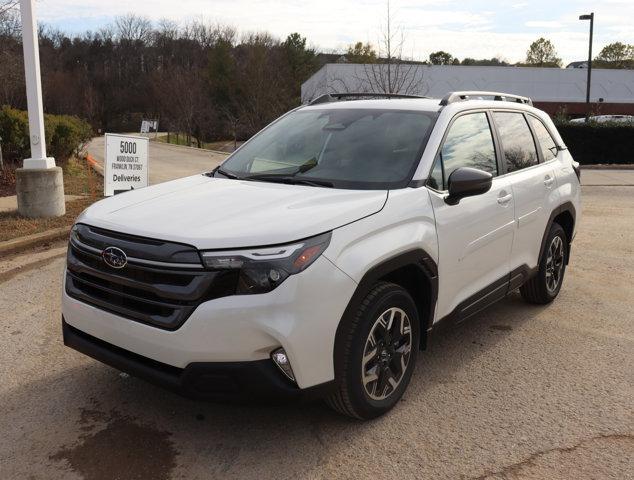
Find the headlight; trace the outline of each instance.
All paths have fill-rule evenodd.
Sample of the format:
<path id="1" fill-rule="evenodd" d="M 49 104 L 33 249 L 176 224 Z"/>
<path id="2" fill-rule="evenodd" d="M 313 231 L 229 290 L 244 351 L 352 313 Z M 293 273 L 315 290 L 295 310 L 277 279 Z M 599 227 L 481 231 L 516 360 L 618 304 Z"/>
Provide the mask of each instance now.
<path id="1" fill-rule="evenodd" d="M 76 224 L 74 224 L 70 232 L 70 240 L 78 241 L 79 241 L 78 234 L 78 225 Z"/>
<path id="2" fill-rule="evenodd" d="M 301 272 L 313 263 L 325 250 L 329 245 L 331 234 L 327 233 L 312 238 L 286 245 L 262 248 L 244 249 L 228 251 L 202 251 L 203 261 L 206 267 L 213 270 L 239 270 L 239 277 L 236 294 L 252 294 L 269 292 L 275 288 L 291 275 Z"/>

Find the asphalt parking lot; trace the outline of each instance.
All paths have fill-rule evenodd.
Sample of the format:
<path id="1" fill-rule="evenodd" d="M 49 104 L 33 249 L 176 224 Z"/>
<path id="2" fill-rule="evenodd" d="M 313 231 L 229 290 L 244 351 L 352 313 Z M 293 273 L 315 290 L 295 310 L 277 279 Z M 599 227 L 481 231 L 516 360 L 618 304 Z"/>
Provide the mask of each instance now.
<path id="1" fill-rule="evenodd" d="M 583 186 L 584 213 L 561 295 L 549 307 L 528 306 L 516 293 L 463 326 L 434 338 L 431 348 L 421 354 L 408 393 L 393 412 L 372 422 L 361 423 L 338 416 L 322 405 L 254 406 L 204 404 L 186 400 L 116 371 L 64 347 L 61 342 L 59 300 L 65 245 L 0 261 L 0 479 L 235 479 L 394 478 L 441 479 L 625 479 L 634 477 L 634 186 Z"/>

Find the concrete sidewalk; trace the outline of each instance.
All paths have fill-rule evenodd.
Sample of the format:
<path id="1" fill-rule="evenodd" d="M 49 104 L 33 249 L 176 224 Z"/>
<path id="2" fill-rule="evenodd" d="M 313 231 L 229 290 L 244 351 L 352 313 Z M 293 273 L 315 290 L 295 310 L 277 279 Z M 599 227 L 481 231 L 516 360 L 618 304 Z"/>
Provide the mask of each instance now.
<path id="1" fill-rule="evenodd" d="M 17 196 L 8 196 L 4 197 L 0 197 L 0 212 L 7 212 L 17 210 Z M 82 198 L 82 196 L 74 195 L 65 195 L 65 201 L 67 202 L 75 200 Z"/>
<path id="2" fill-rule="evenodd" d="M 584 169 L 582 166 L 581 177 L 582 185 L 587 186 L 634 186 L 634 170 L 630 169 Z"/>

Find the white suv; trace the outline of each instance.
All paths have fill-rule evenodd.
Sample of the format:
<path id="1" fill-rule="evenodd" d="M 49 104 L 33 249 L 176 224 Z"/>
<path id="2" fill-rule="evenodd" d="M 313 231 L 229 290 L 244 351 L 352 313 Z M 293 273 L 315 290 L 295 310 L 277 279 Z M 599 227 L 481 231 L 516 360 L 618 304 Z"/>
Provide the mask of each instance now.
<path id="1" fill-rule="evenodd" d="M 486 92 L 454 92 L 439 100 L 387 95 L 326 95 L 281 117 L 247 142 L 215 171 L 121 194 L 94 204 L 79 217 L 71 233 L 63 295 L 63 329 L 65 344 L 116 368 L 193 397 L 226 400 L 241 398 L 323 398 L 339 412 L 363 419 L 379 416 L 395 405 L 409 384 L 419 349 L 424 349 L 432 333 L 442 325 L 460 323 L 518 288 L 527 301 L 544 304 L 553 300 L 560 291 L 580 210 L 579 170 L 549 117 L 524 97 Z"/>

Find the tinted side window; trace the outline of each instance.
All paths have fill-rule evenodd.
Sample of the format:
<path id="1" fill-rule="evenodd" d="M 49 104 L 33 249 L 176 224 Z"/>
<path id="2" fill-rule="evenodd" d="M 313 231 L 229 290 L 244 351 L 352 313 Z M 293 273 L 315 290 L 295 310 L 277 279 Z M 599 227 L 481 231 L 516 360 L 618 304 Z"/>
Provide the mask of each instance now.
<path id="1" fill-rule="evenodd" d="M 444 189 L 447 189 L 447 180 L 453 171 L 461 167 L 469 167 L 479 169 L 497 175 L 497 165 L 493 140 L 487 117 L 484 112 L 462 115 L 457 118 L 451 126 L 441 150 L 441 155 L 444 168 Z"/>
<path id="2" fill-rule="evenodd" d="M 503 149 L 508 173 L 512 172 L 538 164 L 538 158 L 533 137 L 525 118 L 522 113 L 507 112 L 493 112 L 494 121 L 499 133 L 501 144 Z"/>
<path id="3" fill-rule="evenodd" d="M 441 157 L 439 154 L 436 158 L 427 183 L 432 188 L 436 190 L 443 190 L 444 180 L 443 182 L 442 166 Z"/>
<path id="4" fill-rule="evenodd" d="M 536 135 L 542 154 L 544 161 L 548 161 L 556 157 L 557 151 L 557 147 L 555 142 L 542 122 L 533 116 L 528 116 L 530 122 Z"/>

